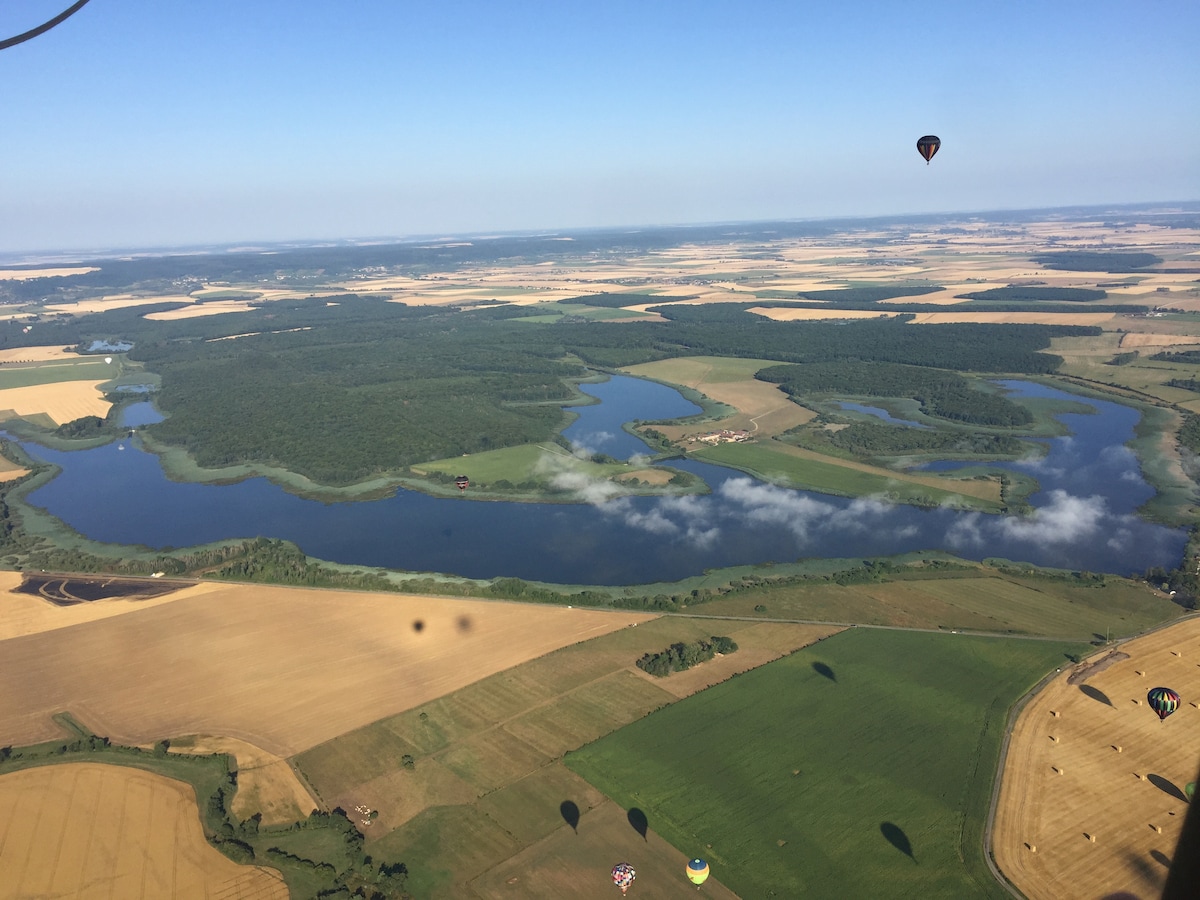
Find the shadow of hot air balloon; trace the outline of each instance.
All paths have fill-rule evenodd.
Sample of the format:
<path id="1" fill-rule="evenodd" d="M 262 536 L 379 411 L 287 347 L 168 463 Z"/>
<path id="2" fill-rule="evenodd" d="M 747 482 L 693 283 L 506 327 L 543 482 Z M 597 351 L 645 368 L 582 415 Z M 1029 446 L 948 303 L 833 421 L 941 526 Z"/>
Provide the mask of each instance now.
<path id="1" fill-rule="evenodd" d="M 573 802 L 569 800 L 565 800 L 560 805 L 560 814 L 566 823 L 577 833 L 578 831 L 577 827 L 580 819 L 580 811 L 577 805 Z"/>
<path id="2" fill-rule="evenodd" d="M 627 814 L 628 822 L 641 837 L 647 841 L 648 821 L 646 814 L 640 809 L 635 807 L 630 809 Z"/>
<path id="3" fill-rule="evenodd" d="M 883 822 L 880 826 L 880 832 L 889 843 L 916 863 L 911 843 L 904 831 L 898 826 L 891 822 Z"/>

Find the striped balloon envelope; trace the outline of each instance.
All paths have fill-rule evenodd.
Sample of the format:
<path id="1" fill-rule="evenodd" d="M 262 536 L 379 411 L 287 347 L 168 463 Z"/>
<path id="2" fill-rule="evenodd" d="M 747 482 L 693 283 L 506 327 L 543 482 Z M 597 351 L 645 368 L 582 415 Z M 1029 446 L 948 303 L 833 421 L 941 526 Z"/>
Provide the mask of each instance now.
<path id="1" fill-rule="evenodd" d="M 703 884 L 710 874 L 710 870 L 707 862 L 702 859 L 694 858 L 687 863 L 686 870 L 686 875 L 691 882 L 697 885 Z"/>
<path id="2" fill-rule="evenodd" d="M 1180 703 L 1180 697 L 1174 690 L 1164 687 L 1155 687 L 1150 690 L 1147 695 L 1148 704 L 1162 721 L 1176 711 Z"/>
<path id="3" fill-rule="evenodd" d="M 917 147 L 918 151 L 928 164 L 940 147 L 940 139 L 934 135 L 925 135 L 920 138 L 917 143 Z"/>

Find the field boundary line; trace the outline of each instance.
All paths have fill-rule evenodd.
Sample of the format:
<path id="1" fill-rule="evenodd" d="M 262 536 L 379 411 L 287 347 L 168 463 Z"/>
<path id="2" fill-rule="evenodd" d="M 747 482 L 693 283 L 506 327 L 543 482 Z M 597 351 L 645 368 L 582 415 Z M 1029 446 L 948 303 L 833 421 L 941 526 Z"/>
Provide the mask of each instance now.
<path id="1" fill-rule="evenodd" d="M 1011 707 L 1005 726 L 989 807 L 984 829 L 984 857 L 989 869 L 997 880 L 1011 895 L 1019 900 L 1027 900 L 1027 896 L 1001 871 L 995 860 L 993 841 L 995 820 L 1008 752 L 1015 723 L 1025 708 L 1061 671 L 1061 667 L 1052 673 L 1048 673 Z M 1076 665 L 1081 665 L 1101 652 L 1108 652 L 1125 643 L 1200 617 L 1200 612 L 1192 612 L 1166 622 L 1158 624 L 1139 633 L 1107 643 L 1081 659 Z"/>

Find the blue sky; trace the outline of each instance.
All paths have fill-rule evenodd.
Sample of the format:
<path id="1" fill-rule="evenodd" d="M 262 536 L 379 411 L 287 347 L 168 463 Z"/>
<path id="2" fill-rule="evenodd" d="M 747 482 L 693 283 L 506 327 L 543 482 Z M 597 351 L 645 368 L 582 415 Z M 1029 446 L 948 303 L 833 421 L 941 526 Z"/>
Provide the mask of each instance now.
<path id="1" fill-rule="evenodd" d="M 93 0 L 71 19 L 39 38 L 0 52 L 0 252 L 818 217 L 1200 199 L 1200 5 L 1193 0 L 966 0 L 914 2 L 653 2 L 383 2 Z M 62 10 L 69 0 L 17 0 L 0 5 L 0 39 L 19 33 Z M 944 147 L 927 168 L 914 143 L 925 132 L 941 135 Z"/>

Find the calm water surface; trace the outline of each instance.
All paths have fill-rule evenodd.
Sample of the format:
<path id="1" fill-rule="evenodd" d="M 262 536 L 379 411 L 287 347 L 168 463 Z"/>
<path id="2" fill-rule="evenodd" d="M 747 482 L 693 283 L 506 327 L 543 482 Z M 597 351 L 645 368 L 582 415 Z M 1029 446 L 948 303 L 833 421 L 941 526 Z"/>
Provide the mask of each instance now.
<path id="1" fill-rule="evenodd" d="M 1044 488 L 1031 499 L 1037 509 L 1033 517 L 1006 517 L 941 509 L 925 510 L 864 498 L 854 500 L 776 487 L 727 469 L 690 460 L 672 463 L 706 479 L 712 494 L 677 498 L 611 497 L 608 484 L 580 485 L 580 504 L 474 502 L 464 497 L 436 498 L 405 490 L 383 500 L 331 503 L 296 498 L 261 477 L 230 485 L 179 484 L 166 478 L 156 456 L 142 450 L 136 439 L 91 450 L 62 452 L 24 443 L 27 453 L 62 467 L 62 474 L 27 498 L 86 536 L 104 542 L 166 548 L 261 535 L 292 540 L 311 556 L 351 564 L 484 577 L 507 576 L 567 584 L 632 584 L 678 580 L 710 568 L 812 557 L 872 556 L 941 548 L 972 559 L 996 556 L 1046 565 L 1126 574 L 1153 565 L 1177 565 L 1185 542 L 1184 532 L 1140 521 L 1132 511 L 1153 493 L 1127 447 L 1138 412 L 1118 404 L 1084 399 L 1098 411 L 1095 415 L 1062 415 L 1073 436 L 1049 441 L 1046 457 L 1010 465 L 1036 474 Z M 626 459 L 649 448 L 619 428 L 623 421 L 684 416 L 697 409 L 668 387 L 627 377 L 585 387 L 602 403 L 577 409 L 581 416 L 564 433 L 578 446 Z M 1005 383 L 1015 393 L 1082 400 L 1076 396 L 1022 381 Z M 150 423 L 158 415 L 148 403 L 129 406 L 124 423 L 133 428 Z"/>

